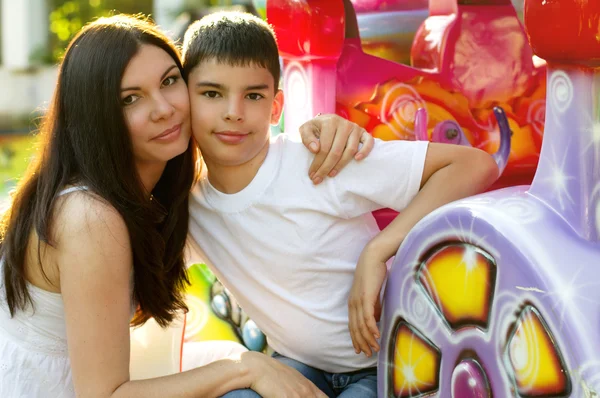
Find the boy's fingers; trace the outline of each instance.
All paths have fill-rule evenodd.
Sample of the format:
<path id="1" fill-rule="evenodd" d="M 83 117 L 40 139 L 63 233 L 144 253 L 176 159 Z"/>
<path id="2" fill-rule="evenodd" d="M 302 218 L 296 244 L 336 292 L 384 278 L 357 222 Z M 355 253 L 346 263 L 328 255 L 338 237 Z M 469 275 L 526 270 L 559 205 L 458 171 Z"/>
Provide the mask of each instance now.
<path id="1" fill-rule="evenodd" d="M 319 129 L 317 125 L 313 119 L 306 122 L 299 127 L 299 132 L 303 143 L 310 151 L 314 153 L 318 153 L 320 149 L 320 145 L 319 140 L 320 133 Z"/>
<path id="2" fill-rule="evenodd" d="M 373 334 L 374 338 L 379 338 L 379 331 L 376 324 L 375 315 L 375 308 L 373 304 L 370 304 L 370 300 L 365 300 L 364 303 L 363 313 L 365 317 L 364 320 L 370 332 Z"/>
<path id="3" fill-rule="evenodd" d="M 342 155 L 340 159 L 330 172 L 328 174 L 329 177 L 335 177 L 350 161 L 354 159 L 356 154 L 358 153 L 360 142 L 361 136 L 363 129 L 357 126 L 353 126 L 346 143 L 346 145 Z"/>
<path id="4" fill-rule="evenodd" d="M 362 143 L 362 147 L 358 151 L 354 157 L 358 161 L 363 159 L 368 156 L 368 155 L 372 150 L 374 146 L 375 141 L 373 136 L 363 129 L 360 138 L 360 143 Z"/>
<path id="5" fill-rule="evenodd" d="M 354 324 L 350 330 L 350 333 L 353 347 L 356 354 L 359 354 L 360 352 L 360 347 L 355 336 L 357 335 L 355 326 Z"/>
<path id="6" fill-rule="evenodd" d="M 327 155 L 324 151 L 319 151 L 315 156 L 310 166 L 309 167 L 309 178 L 314 182 L 315 178 L 317 177 L 316 174 L 317 171 L 321 166 L 325 160 L 325 159 Z"/>
<path id="7" fill-rule="evenodd" d="M 324 163 L 329 155 L 329 152 L 334 141 L 335 129 L 331 124 L 323 124 L 319 130 L 319 149 L 314 158 L 309 168 L 309 175 L 311 179 L 314 183 L 317 177 L 324 179 L 327 173 L 322 173 L 322 167 Z M 319 174 L 316 173 L 321 170 Z"/>
<path id="8" fill-rule="evenodd" d="M 303 143 L 310 151 L 316 155 L 311 164 L 308 173 L 312 181 L 314 175 L 326 158 L 326 153 L 322 153 L 322 146 L 320 140 L 321 133 L 320 128 L 320 122 L 316 122 L 316 118 L 308 121 L 301 125 L 299 129 L 300 135 Z"/>
<path id="9" fill-rule="evenodd" d="M 378 352 L 379 346 L 373 335 L 374 335 L 369 326 L 369 323 L 372 318 L 372 311 L 369 304 L 365 301 L 363 301 L 362 311 L 361 328 L 361 332 L 364 339 L 369 345 L 369 350 L 372 346 Z"/>
<path id="10" fill-rule="evenodd" d="M 356 353 L 359 354 L 360 350 L 355 338 L 355 336 L 357 333 L 356 321 L 355 308 L 350 305 L 349 306 L 349 326 L 350 334 L 353 346 Z"/>
<path id="11" fill-rule="evenodd" d="M 330 150 L 335 139 L 337 126 L 331 123 L 324 123 L 326 124 L 321 123 L 319 130 L 320 152 L 328 153 Z"/>
<path id="12" fill-rule="evenodd" d="M 375 350 L 375 351 L 379 351 L 379 345 L 376 339 L 379 338 L 379 331 L 376 324 L 373 311 L 373 306 L 365 302 L 365 305 L 363 309 L 363 313 L 365 317 L 364 321 L 368 330 L 368 340 L 370 344 Z"/>
<path id="13" fill-rule="evenodd" d="M 365 339 L 365 331 L 367 330 L 363 320 L 364 318 L 362 311 L 362 305 L 357 306 L 357 320 L 358 332 L 356 338 L 362 352 L 363 351 L 369 358 L 372 354 L 369 343 Z"/>
<path id="14" fill-rule="evenodd" d="M 343 129 L 338 129 L 335 133 L 332 142 L 327 145 L 322 141 L 321 144 L 321 152 L 318 154 L 325 153 L 325 159 L 316 172 L 313 181 L 317 178 L 324 179 L 329 174 L 342 158 L 351 130 L 351 128 L 347 130 Z M 325 132 L 323 132 L 322 137 L 325 137 Z M 333 136 L 333 132 L 330 134 Z"/>

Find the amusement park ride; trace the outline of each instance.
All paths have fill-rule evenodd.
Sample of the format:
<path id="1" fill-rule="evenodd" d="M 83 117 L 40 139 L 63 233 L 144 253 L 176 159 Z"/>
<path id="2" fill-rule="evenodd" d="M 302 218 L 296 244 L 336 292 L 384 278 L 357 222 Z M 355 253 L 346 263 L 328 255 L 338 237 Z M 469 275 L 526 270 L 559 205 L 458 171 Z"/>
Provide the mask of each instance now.
<path id="1" fill-rule="evenodd" d="M 398 253 L 388 278 L 384 304 L 382 350 L 379 359 L 379 396 L 414 397 L 436 393 L 444 397 L 593 397 L 600 393 L 600 270 L 595 268 L 600 260 L 600 28 L 600 2 L 569 0 L 526 0 L 524 14 L 528 37 L 535 54 L 547 61 L 547 100 L 544 136 L 538 167 L 532 185 L 502 189 L 450 204 L 434 212 L 413 229 Z"/>
<path id="2" fill-rule="evenodd" d="M 544 60 L 534 57 L 523 27 L 510 0 L 432 0 L 429 6 L 429 16 L 422 22 L 415 35 L 410 53 L 411 66 L 393 61 L 394 51 L 385 51 L 394 43 L 383 45 L 380 51 L 388 60 L 376 55 L 378 50 L 371 44 L 370 53 L 364 52 L 354 9 L 362 10 L 360 32 L 384 31 L 383 27 L 374 25 L 380 20 L 366 16 L 381 15 L 411 16 L 410 10 L 422 5 L 422 1 L 338 0 L 334 1 L 267 1 L 267 16 L 277 33 L 284 69 L 284 89 L 286 93 L 285 132 L 294 133 L 300 124 L 317 113 L 338 113 L 363 126 L 376 137 L 383 139 L 414 139 L 414 117 L 418 108 L 425 108 L 429 116 L 428 129 L 430 133 L 437 124 L 446 120 L 454 120 L 460 125 L 471 144 L 492 153 L 498 149 L 500 136 L 492 109 L 498 105 L 505 111 L 512 133 L 511 153 L 507 167 L 497 186 L 508 186 L 531 182 L 539 155 L 544 120 L 546 67 Z"/>
<path id="3" fill-rule="evenodd" d="M 495 153 L 501 145 L 501 136 L 493 110 L 497 106 L 504 110 L 511 132 L 510 154 L 505 170 L 492 189 L 531 183 L 539 157 L 545 116 L 546 62 L 533 54 L 523 27 L 510 0 L 432 0 L 429 4 L 429 15 L 417 29 L 410 51 L 411 66 L 397 62 L 403 58 L 399 43 L 390 39 L 390 15 L 412 24 L 415 13 L 423 7 L 423 1 L 338 0 L 334 1 L 267 1 L 267 17 L 277 33 L 284 69 L 283 87 L 286 94 L 285 114 L 285 131 L 294 135 L 300 124 L 317 113 L 337 113 L 363 126 L 377 138 L 386 140 L 401 139 L 415 140 L 415 112 L 421 107 L 428 112 L 428 136 L 441 122 L 453 121 L 459 125 L 470 145 Z M 374 213 L 379 224 L 383 229 L 397 213 L 384 210 Z M 378 47 L 373 44 L 375 35 L 371 32 L 379 32 L 386 41 Z M 365 51 L 360 31 L 369 35 L 369 54 Z"/>
<path id="4" fill-rule="evenodd" d="M 429 15 L 418 29 L 411 48 L 411 66 L 363 52 L 355 14 L 390 13 L 422 7 L 427 2 L 416 0 L 267 0 L 266 16 L 277 32 L 284 67 L 283 74 L 286 95 L 285 128 L 289 134 L 317 112 L 336 112 L 362 125 L 375 136 L 384 139 L 423 139 L 475 146 L 495 154 L 500 166 L 507 165 L 496 187 L 506 187 L 444 206 L 427 216 L 409 234 L 397 254 L 388 275 L 380 327 L 382 332 L 378 377 L 379 397 L 597 397 L 600 393 L 600 267 L 600 188 L 600 0 L 524 0 L 524 28 L 509 0 L 429 0 Z"/>
<path id="5" fill-rule="evenodd" d="M 338 111 L 372 130 L 374 135 L 392 132 L 399 139 L 414 139 L 414 122 L 419 108 L 426 108 L 431 118 L 427 127 L 433 131 L 439 123 L 453 119 L 462 127 L 471 143 L 485 149 L 496 132 L 486 110 L 498 104 L 506 110 L 513 135 L 512 153 L 503 178 L 512 186 L 518 170 L 535 168 L 536 149 L 544 129 L 544 138 L 538 166 L 532 185 L 507 188 L 450 204 L 432 213 L 413 229 L 403 244 L 388 275 L 382 320 L 382 350 L 379 357 L 379 395 L 387 397 L 415 397 L 435 394 L 445 397 L 592 397 L 600 392 L 600 273 L 595 267 L 600 259 L 600 34 L 600 2 L 568 0 L 526 0 L 524 12 L 528 36 L 536 55 L 548 63 L 535 61 L 525 34 L 509 1 L 431 1 L 430 16 L 419 29 L 411 51 L 413 68 L 364 54 L 359 39 L 344 37 L 342 28 L 351 14 L 341 1 L 280 1 L 267 4 L 267 14 L 278 31 L 285 66 L 284 83 L 289 97 L 286 122 L 293 131 L 296 122 L 289 123 L 290 114 L 304 109 L 298 121 L 316 112 Z M 545 89 L 547 85 L 547 100 L 542 104 Z"/>

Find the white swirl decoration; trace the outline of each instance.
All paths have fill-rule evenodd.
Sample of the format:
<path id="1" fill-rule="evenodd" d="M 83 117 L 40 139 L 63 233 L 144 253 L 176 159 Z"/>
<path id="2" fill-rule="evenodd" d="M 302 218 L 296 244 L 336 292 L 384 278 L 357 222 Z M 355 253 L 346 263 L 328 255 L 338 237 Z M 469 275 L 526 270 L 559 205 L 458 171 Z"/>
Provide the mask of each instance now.
<path id="1" fill-rule="evenodd" d="M 541 218 L 541 209 L 529 200 L 523 198 L 513 197 L 508 197 L 498 200 L 496 203 L 496 207 L 511 217 L 516 222 L 520 224 L 526 224 L 534 222 Z"/>
<path id="2" fill-rule="evenodd" d="M 399 308 L 401 309 L 403 317 L 412 324 L 421 330 L 427 330 L 429 334 L 438 329 L 439 324 L 434 317 L 438 315 L 432 304 L 426 296 L 424 290 L 417 284 L 415 284 L 414 276 L 412 273 L 408 273 L 403 280 L 400 292 L 400 303 Z"/>
<path id="3" fill-rule="evenodd" d="M 382 105 L 380 118 L 382 122 L 386 124 L 399 139 L 405 138 L 406 134 L 413 135 L 415 134 L 413 129 L 407 127 L 407 124 L 414 124 L 416 111 L 420 108 L 425 108 L 425 103 L 416 90 L 412 86 L 402 83 L 398 83 L 391 87 L 385 94 Z M 392 120 L 388 120 L 388 115 L 391 115 Z M 400 90 L 400 95 L 397 94 Z"/>
<path id="4" fill-rule="evenodd" d="M 204 328 L 208 320 L 210 310 L 207 304 L 203 300 L 193 295 L 187 294 L 185 300 L 189 310 L 187 314 L 186 325 L 184 339 L 187 340 L 191 339 Z"/>
<path id="5" fill-rule="evenodd" d="M 551 99 L 554 108 L 561 113 L 565 112 L 572 102 L 574 94 L 574 89 L 572 81 L 566 73 L 562 71 L 555 71 L 552 75 L 548 85 Z"/>
<path id="6" fill-rule="evenodd" d="M 539 135 L 543 135 L 543 128 L 545 119 L 546 109 L 546 99 L 539 99 L 532 102 L 528 108 L 527 117 L 527 124 L 532 126 L 535 132 Z"/>
<path id="7" fill-rule="evenodd" d="M 308 94 L 308 79 L 307 74 L 303 67 L 298 63 L 290 63 L 286 71 L 286 80 L 287 90 L 290 99 L 293 103 L 294 108 L 305 109 L 309 101 Z"/>
<path id="8" fill-rule="evenodd" d="M 284 71 L 284 80 L 286 96 L 286 105 L 285 109 L 294 110 L 290 113 L 284 115 L 285 121 L 285 130 L 290 132 L 297 133 L 296 127 L 298 127 L 305 121 L 311 118 L 310 112 L 312 108 L 312 88 L 309 79 L 309 72 L 298 62 L 291 62 L 286 67 Z"/>
<path id="9" fill-rule="evenodd" d="M 581 385 L 586 397 L 592 397 L 597 396 L 591 394 L 600 392 L 600 361 L 596 360 L 592 360 L 583 364 L 579 368 L 575 373 L 575 379 L 576 383 Z"/>
<path id="10" fill-rule="evenodd" d="M 511 361 L 514 367 L 515 371 L 519 373 L 524 381 L 523 390 L 528 391 L 534 386 L 535 380 L 539 377 L 541 357 L 542 355 L 539 348 L 541 343 L 536 334 L 529 326 L 522 329 L 521 334 L 515 334 L 511 339 L 509 345 L 510 355 Z M 532 315 L 529 313 L 523 321 L 526 324 L 531 324 L 531 319 Z"/>

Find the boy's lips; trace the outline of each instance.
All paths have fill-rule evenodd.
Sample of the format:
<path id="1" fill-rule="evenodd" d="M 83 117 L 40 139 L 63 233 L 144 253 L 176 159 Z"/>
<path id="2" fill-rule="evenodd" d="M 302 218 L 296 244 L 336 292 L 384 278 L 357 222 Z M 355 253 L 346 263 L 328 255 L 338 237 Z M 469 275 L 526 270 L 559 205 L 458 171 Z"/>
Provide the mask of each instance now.
<path id="1" fill-rule="evenodd" d="M 234 131 L 222 131 L 220 132 L 214 132 L 215 136 L 222 142 L 228 144 L 239 144 L 243 142 L 250 133 L 246 133 Z"/>

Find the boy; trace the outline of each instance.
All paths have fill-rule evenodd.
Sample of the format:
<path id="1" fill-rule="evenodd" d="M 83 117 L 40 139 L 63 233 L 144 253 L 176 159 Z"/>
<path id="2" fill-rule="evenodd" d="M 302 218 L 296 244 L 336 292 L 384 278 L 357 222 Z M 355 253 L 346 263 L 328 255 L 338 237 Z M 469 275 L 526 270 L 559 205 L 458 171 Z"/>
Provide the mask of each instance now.
<path id="1" fill-rule="evenodd" d="M 214 273 L 230 290 L 247 313 L 265 333 L 278 359 L 300 371 L 329 396 L 376 397 L 376 358 L 370 354 L 379 349 L 375 312 L 381 287 L 386 274 L 386 262 L 395 254 L 408 231 L 425 215 L 442 204 L 483 191 L 497 178 L 498 170 L 491 156 L 476 149 L 408 141 L 376 142 L 370 156 L 358 163 L 350 164 L 336 176 L 315 187 L 304 171 L 313 157 L 302 144 L 282 135 L 270 142 L 270 125 L 278 122 L 283 106 L 283 94 L 278 88 L 280 74 L 278 52 L 273 32 L 265 22 L 248 14 L 220 13 L 206 17 L 189 28 L 184 39 L 184 73 L 190 92 L 193 134 L 202 152 L 208 171 L 193 193 L 190 208 L 190 233 L 216 268 Z M 388 207 L 403 211 L 384 231 L 379 232 L 371 211 Z"/>

